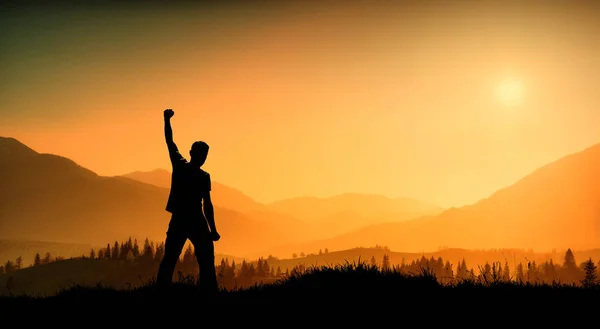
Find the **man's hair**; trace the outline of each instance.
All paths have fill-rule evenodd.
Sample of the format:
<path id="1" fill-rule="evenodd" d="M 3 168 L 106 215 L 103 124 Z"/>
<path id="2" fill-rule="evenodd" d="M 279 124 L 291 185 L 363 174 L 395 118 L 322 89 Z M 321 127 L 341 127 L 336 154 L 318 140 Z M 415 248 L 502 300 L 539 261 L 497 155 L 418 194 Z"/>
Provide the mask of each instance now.
<path id="1" fill-rule="evenodd" d="M 202 141 L 197 141 L 192 144 L 191 151 L 194 152 L 208 153 L 209 147 L 209 146 L 206 142 Z"/>

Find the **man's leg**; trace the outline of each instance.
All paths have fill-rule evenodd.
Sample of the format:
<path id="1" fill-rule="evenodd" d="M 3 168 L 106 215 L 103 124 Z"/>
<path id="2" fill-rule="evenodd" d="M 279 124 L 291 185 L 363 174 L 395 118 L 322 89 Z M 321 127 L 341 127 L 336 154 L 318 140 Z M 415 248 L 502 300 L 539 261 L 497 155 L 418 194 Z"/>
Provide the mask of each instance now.
<path id="1" fill-rule="evenodd" d="M 190 236 L 191 241 L 194 246 L 194 250 L 199 266 L 199 280 L 198 280 L 200 288 L 209 293 L 215 293 L 219 291 L 215 265 L 214 244 L 209 235 L 207 230 L 205 233 L 204 230 L 195 230 L 195 233 Z"/>
<path id="2" fill-rule="evenodd" d="M 177 227 L 177 223 L 172 218 L 167 233 L 164 255 L 159 266 L 157 277 L 157 284 L 164 285 L 172 283 L 172 279 L 175 268 L 181 254 L 184 245 L 187 239 L 184 230 Z"/>

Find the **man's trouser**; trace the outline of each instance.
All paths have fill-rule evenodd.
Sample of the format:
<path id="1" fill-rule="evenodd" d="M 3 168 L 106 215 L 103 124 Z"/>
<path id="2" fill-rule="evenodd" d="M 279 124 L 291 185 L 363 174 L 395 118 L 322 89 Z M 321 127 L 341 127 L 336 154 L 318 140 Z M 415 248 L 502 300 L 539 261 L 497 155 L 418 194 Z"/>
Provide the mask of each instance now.
<path id="1" fill-rule="evenodd" d="M 216 276 L 214 248 L 214 244 L 211 238 L 208 226 L 205 219 L 203 217 L 191 217 L 173 214 L 170 221 L 168 230 L 166 234 L 165 249 L 163 258 L 160 264 L 157 276 L 157 284 L 168 284 L 172 282 L 175 268 L 187 239 L 192 243 L 199 267 L 199 286 L 204 289 L 210 292 L 216 292 L 218 289 L 218 284 Z"/>

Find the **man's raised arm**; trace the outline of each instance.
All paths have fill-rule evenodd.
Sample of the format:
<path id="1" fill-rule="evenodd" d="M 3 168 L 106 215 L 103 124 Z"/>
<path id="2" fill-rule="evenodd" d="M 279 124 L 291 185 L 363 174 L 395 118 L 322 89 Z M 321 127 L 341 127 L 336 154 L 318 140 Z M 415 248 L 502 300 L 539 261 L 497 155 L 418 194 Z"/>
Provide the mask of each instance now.
<path id="1" fill-rule="evenodd" d="M 174 116 L 174 111 L 171 109 L 166 109 L 164 112 L 164 127 L 165 139 L 168 147 L 169 153 L 170 158 L 173 165 L 180 162 L 185 162 L 185 160 L 179 152 L 177 147 L 173 139 L 173 134 L 170 119 Z"/>
<path id="2" fill-rule="evenodd" d="M 165 139 L 170 152 L 173 147 L 176 151 L 178 149 L 177 148 L 173 140 L 173 136 L 171 124 L 170 120 L 173 116 L 175 112 L 171 109 L 166 109 L 164 112 L 164 129 Z"/>

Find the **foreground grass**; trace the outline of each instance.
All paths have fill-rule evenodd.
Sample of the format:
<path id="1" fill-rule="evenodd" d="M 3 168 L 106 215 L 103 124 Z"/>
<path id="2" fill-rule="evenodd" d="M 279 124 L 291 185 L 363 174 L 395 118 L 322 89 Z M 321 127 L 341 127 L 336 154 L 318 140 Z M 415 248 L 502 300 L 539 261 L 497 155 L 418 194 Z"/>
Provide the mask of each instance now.
<path id="1" fill-rule="evenodd" d="M 437 307 L 475 307 L 479 306 L 494 307 L 522 305 L 535 307 L 588 306 L 590 300 L 600 300 L 600 287 L 586 288 L 556 284 L 541 284 L 537 285 L 494 282 L 485 283 L 477 282 L 463 282 L 450 285 L 442 285 L 432 275 L 425 271 L 417 275 L 410 275 L 389 271 L 381 271 L 376 267 L 358 263 L 326 267 L 311 267 L 303 273 L 294 273 L 287 278 L 274 283 L 227 291 L 221 291 L 210 299 L 195 286 L 192 280 L 181 280 L 166 288 L 159 288 L 151 283 L 123 290 L 119 290 L 108 287 L 89 287 L 75 286 L 61 291 L 54 296 L 42 297 L 13 296 L 0 298 L 0 302 L 5 305 L 30 306 L 35 304 L 74 305 L 83 303 L 103 304 L 112 306 L 141 305 L 168 306 L 183 300 L 187 303 L 293 303 L 298 302 L 316 304 L 362 303 L 366 305 L 383 304 L 409 305 L 428 308 Z"/>

